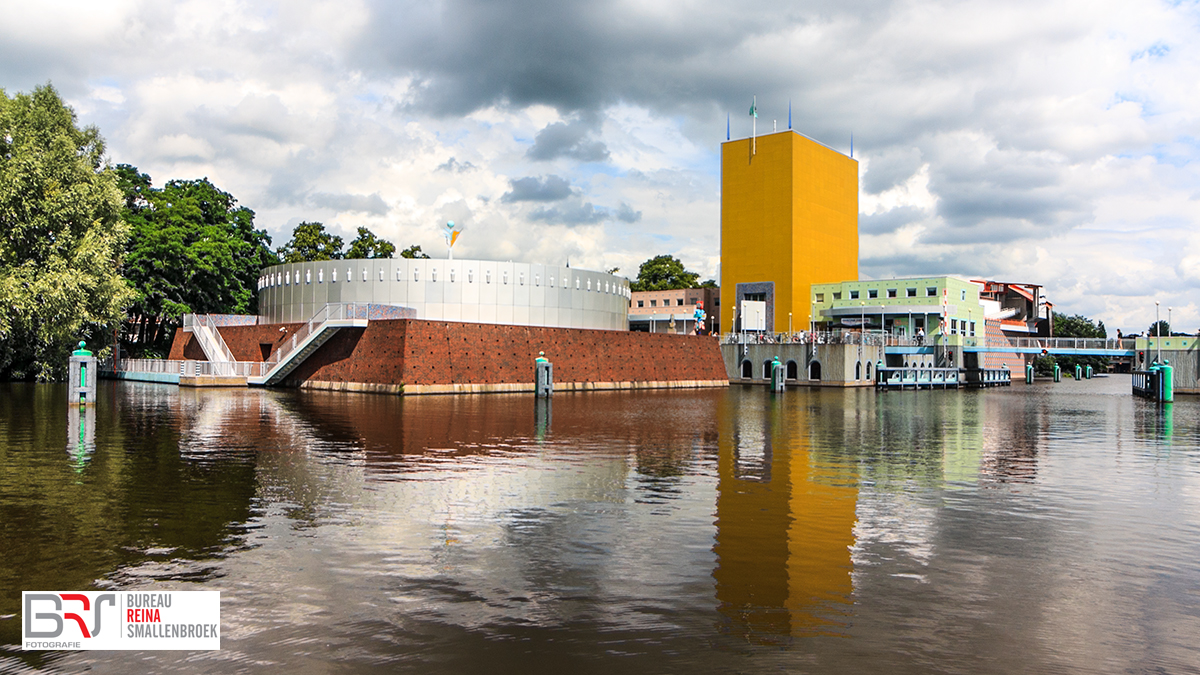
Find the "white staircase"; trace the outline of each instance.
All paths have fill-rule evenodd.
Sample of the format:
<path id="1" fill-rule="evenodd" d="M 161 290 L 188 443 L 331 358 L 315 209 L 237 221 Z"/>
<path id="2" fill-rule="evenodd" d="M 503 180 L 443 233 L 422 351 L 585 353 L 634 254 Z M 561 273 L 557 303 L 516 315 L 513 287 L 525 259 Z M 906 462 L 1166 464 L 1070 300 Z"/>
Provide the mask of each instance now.
<path id="1" fill-rule="evenodd" d="M 277 384 L 339 331 L 344 328 L 362 328 L 368 325 L 368 303 L 331 303 L 326 305 L 294 334 L 261 365 L 261 374 L 248 377 L 247 382 L 252 385 L 267 386 Z"/>
<path id="2" fill-rule="evenodd" d="M 183 318 L 183 331 L 192 333 L 204 352 L 208 361 L 216 363 L 227 363 L 236 361 L 211 317 L 206 314 L 185 314 Z"/>

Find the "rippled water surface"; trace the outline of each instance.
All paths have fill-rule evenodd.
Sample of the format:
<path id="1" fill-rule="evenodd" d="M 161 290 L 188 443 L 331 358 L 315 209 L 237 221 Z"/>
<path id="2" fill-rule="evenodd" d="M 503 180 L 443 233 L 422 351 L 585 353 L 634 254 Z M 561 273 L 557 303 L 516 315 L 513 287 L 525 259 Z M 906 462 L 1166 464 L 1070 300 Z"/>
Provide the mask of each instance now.
<path id="1" fill-rule="evenodd" d="M 797 390 L 773 397 L 762 389 L 560 394 L 546 407 L 523 395 L 409 397 L 256 390 L 188 390 L 165 385 L 105 383 L 93 413 L 68 413 L 65 387 L 0 383 L 0 672 L 605 672 L 1017 673 L 1200 672 L 1200 399 L 1182 398 L 1166 410 L 1130 396 L 1127 375 L 984 391 L 908 392 Z M 222 590 L 223 648 L 220 652 L 20 652 L 20 591 L 96 589 Z"/>

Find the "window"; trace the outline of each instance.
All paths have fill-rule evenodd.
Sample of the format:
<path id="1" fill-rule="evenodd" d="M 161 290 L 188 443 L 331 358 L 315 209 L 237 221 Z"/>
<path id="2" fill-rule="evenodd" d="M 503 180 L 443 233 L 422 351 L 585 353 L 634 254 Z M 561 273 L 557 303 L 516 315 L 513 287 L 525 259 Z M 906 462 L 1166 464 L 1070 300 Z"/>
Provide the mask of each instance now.
<path id="1" fill-rule="evenodd" d="M 850 299 L 859 299 L 859 291 L 857 290 L 851 290 L 850 293 Z"/>
<path id="2" fill-rule="evenodd" d="M 876 289 L 870 289 L 868 292 L 868 298 L 873 299 L 877 298 L 878 296 L 878 290 Z"/>
<path id="3" fill-rule="evenodd" d="M 824 293 L 817 293 L 815 296 L 815 301 L 818 302 L 824 302 Z"/>
<path id="4" fill-rule="evenodd" d="M 965 290 L 961 290 L 961 300 L 965 301 L 966 299 L 966 290 L 964 289 Z"/>
<path id="5" fill-rule="evenodd" d="M 589 278 L 587 282 L 587 290 L 590 291 L 591 291 L 592 284 L 592 280 Z"/>
<path id="6" fill-rule="evenodd" d="M 653 299 L 651 300 L 650 301 L 651 307 L 656 307 L 657 305 L 657 300 Z"/>
<path id="7" fill-rule="evenodd" d="M 431 271 L 431 281 L 436 283 L 437 279 L 437 270 L 438 269 L 434 268 Z"/>
<path id="8" fill-rule="evenodd" d="M 485 282 L 488 284 L 492 283 L 491 282 L 491 274 L 490 270 L 486 270 L 488 271 L 485 271 Z"/>
<path id="9" fill-rule="evenodd" d="M 580 290 L 581 288 L 581 281 L 577 276 L 575 287 L 576 285 L 576 290 Z"/>
<path id="10" fill-rule="evenodd" d="M 637 302 L 637 306 L 640 307 L 644 307 L 644 300 L 638 300 Z"/>
<path id="11" fill-rule="evenodd" d="M 353 268 L 347 267 L 346 276 L 346 280 L 347 282 L 351 282 L 353 278 L 352 269 Z"/>
<path id="12" fill-rule="evenodd" d="M 525 278 L 523 272 L 519 274 L 519 285 L 524 285 Z"/>
<path id="13" fill-rule="evenodd" d="M 508 283 L 508 275 L 507 271 L 504 271 L 502 275 L 502 283 L 505 285 L 509 284 Z"/>
<path id="14" fill-rule="evenodd" d="M 841 300 L 842 294 L 841 292 L 835 292 L 832 294 L 833 300 Z"/>
<path id="15" fill-rule="evenodd" d="M 896 298 L 897 296 L 897 289 L 891 288 L 893 289 L 887 289 L 887 297 L 890 298 Z"/>
<path id="16" fill-rule="evenodd" d="M 331 280 L 332 284 L 337 282 L 336 268 L 332 268 L 331 271 Z"/>
<path id="17" fill-rule="evenodd" d="M 456 270 L 452 268 L 451 268 L 449 272 L 449 280 L 451 283 L 455 282 L 456 278 Z"/>
<path id="18" fill-rule="evenodd" d="M 975 336 L 976 324 L 976 322 L 972 321 L 971 321 L 969 325 L 969 333 L 971 337 Z"/>
<path id="19" fill-rule="evenodd" d="M 305 280 L 306 284 L 311 284 L 311 269 L 305 271 Z"/>
<path id="20" fill-rule="evenodd" d="M 927 297 L 936 297 L 937 293 L 937 288 L 934 286 L 929 286 L 926 290 Z"/>
<path id="21" fill-rule="evenodd" d="M 468 283 L 473 283 L 473 270 L 468 269 Z"/>
<path id="22" fill-rule="evenodd" d="M 956 319 L 950 319 L 950 334 L 956 334 L 958 327 L 958 323 Z"/>
<path id="23" fill-rule="evenodd" d="M 684 299 L 682 298 L 678 298 L 677 301 L 677 306 L 683 306 L 684 304 Z"/>
<path id="24" fill-rule="evenodd" d="M 535 275 L 535 286 L 540 286 L 540 275 Z"/>
<path id="25" fill-rule="evenodd" d="M 906 288 L 906 296 L 910 298 L 917 297 L 917 288 Z"/>
<path id="26" fill-rule="evenodd" d="M 413 274 L 413 281 L 418 283 L 419 279 L 419 269 L 415 268 L 414 267 Z"/>
<path id="27" fill-rule="evenodd" d="M 398 267 L 396 269 L 396 280 L 397 282 L 402 281 L 402 268 Z"/>
<path id="28" fill-rule="evenodd" d="M 554 286 L 554 277 L 549 275 L 548 279 L 548 283 L 549 287 L 553 288 Z"/>
<path id="29" fill-rule="evenodd" d="M 362 281 L 364 282 L 368 281 L 368 270 L 365 266 L 362 270 Z"/>

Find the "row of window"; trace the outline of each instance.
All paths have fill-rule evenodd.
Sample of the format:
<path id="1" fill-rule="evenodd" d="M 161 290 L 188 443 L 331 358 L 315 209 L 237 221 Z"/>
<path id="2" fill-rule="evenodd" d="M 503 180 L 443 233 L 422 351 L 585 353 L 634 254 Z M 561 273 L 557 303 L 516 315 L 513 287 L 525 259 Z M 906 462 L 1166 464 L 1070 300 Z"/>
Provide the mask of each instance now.
<path id="1" fill-rule="evenodd" d="M 302 283 L 300 270 L 269 274 L 259 278 L 258 289 L 282 286 L 297 285 Z M 628 294 L 626 287 L 606 281 L 602 284 L 598 279 L 594 284 L 597 292 Z M 313 269 L 304 270 L 303 284 L 313 283 Z M 317 283 L 325 283 L 324 268 L 317 270 Z M 352 267 L 347 267 L 344 282 L 353 282 Z M 338 283 L 337 268 L 332 268 L 329 283 Z M 438 269 L 433 267 L 430 271 L 430 281 L 438 282 Z M 484 270 L 484 283 L 492 284 L 492 274 L 490 270 Z M 575 281 L 575 290 L 583 290 L 584 281 L 576 276 Z M 413 282 L 420 282 L 420 268 L 413 268 Z M 474 270 L 467 269 L 467 283 L 474 283 Z M 449 272 L 449 282 L 456 283 L 456 270 L 452 268 Z M 532 279 L 535 286 L 541 286 L 541 275 L 534 274 Z M 502 274 L 502 283 L 506 286 L 509 282 L 509 273 L 505 270 Z M 562 277 L 562 288 L 570 288 L 570 277 Z M 518 285 L 525 285 L 526 277 L 523 272 L 518 274 Z M 363 267 L 362 282 L 369 281 L 368 267 Z M 547 276 L 548 287 L 555 288 L 555 276 Z M 403 270 L 396 268 L 396 281 L 403 281 Z M 586 291 L 593 291 L 593 279 L 586 279 Z M 385 270 L 379 268 L 379 282 L 385 281 Z"/>
<path id="2" fill-rule="evenodd" d="M 906 292 L 906 297 L 913 298 L 917 297 L 917 293 L 918 289 L 914 287 L 905 288 Z M 937 287 L 931 286 L 926 288 L 926 297 L 937 297 Z M 892 288 L 887 290 L 887 298 L 898 298 L 898 289 Z M 878 289 L 868 289 L 868 298 L 873 299 L 878 298 Z M 860 292 L 857 290 L 851 290 L 849 293 L 849 299 L 860 299 Z M 815 302 L 824 302 L 825 293 L 817 293 L 815 296 Z M 832 300 L 842 300 L 842 292 L 832 292 Z M 966 300 L 966 290 L 961 290 L 961 300 Z"/>
<path id="3" fill-rule="evenodd" d="M 971 321 L 969 322 L 965 320 L 949 319 L 949 334 L 961 334 L 971 336 L 976 336 L 976 321 Z"/>

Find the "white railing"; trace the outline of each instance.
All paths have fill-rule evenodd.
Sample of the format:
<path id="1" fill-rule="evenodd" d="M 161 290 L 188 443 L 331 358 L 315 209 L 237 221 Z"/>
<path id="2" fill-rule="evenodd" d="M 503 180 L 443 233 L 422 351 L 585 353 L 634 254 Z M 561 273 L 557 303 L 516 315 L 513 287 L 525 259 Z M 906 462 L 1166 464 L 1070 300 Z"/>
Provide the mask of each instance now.
<path id="1" fill-rule="evenodd" d="M 926 339 L 903 335 L 885 334 L 877 332 L 839 331 L 801 331 L 790 333 L 747 332 L 738 333 L 727 333 L 720 336 L 721 344 L 834 344 L 892 346 L 918 346 L 925 343 Z"/>
<path id="2" fill-rule="evenodd" d="M 259 362 L 218 362 L 187 360 L 147 359 L 121 359 L 118 363 L 117 370 L 127 372 L 150 373 L 164 373 L 177 374 L 184 377 L 204 376 L 221 377 L 251 377 L 260 376 L 265 370 L 264 364 Z"/>
<path id="3" fill-rule="evenodd" d="M 232 362 L 236 361 L 221 335 L 215 323 L 208 314 L 185 314 L 183 324 L 185 330 L 190 329 L 200 342 L 202 348 L 210 362 Z"/>
<path id="4" fill-rule="evenodd" d="M 1092 350 L 1131 351 L 1135 349 L 1135 339 L 1079 338 L 1013 338 L 1006 341 L 1015 346 L 1021 348 L 1034 348 L 1052 350 Z"/>
<path id="5" fill-rule="evenodd" d="M 289 340 L 260 365 L 263 365 L 262 375 L 266 374 L 277 365 L 286 362 L 298 349 L 302 348 L 308 336 L 318 332 L 329 321 L 358 319 L 365 320 L 369 318 L 369 303 L 328 303 L 307 322 L 291 336 Z"/>
<path id="6" fill-rule="evenodd" d="M 170 373 L 175 374 L 180 372 L 180 367 L 186 361 L 178 360 L 154 359 L 121 359 L 117 362 L 116 371 L 152 373 Z"/>

